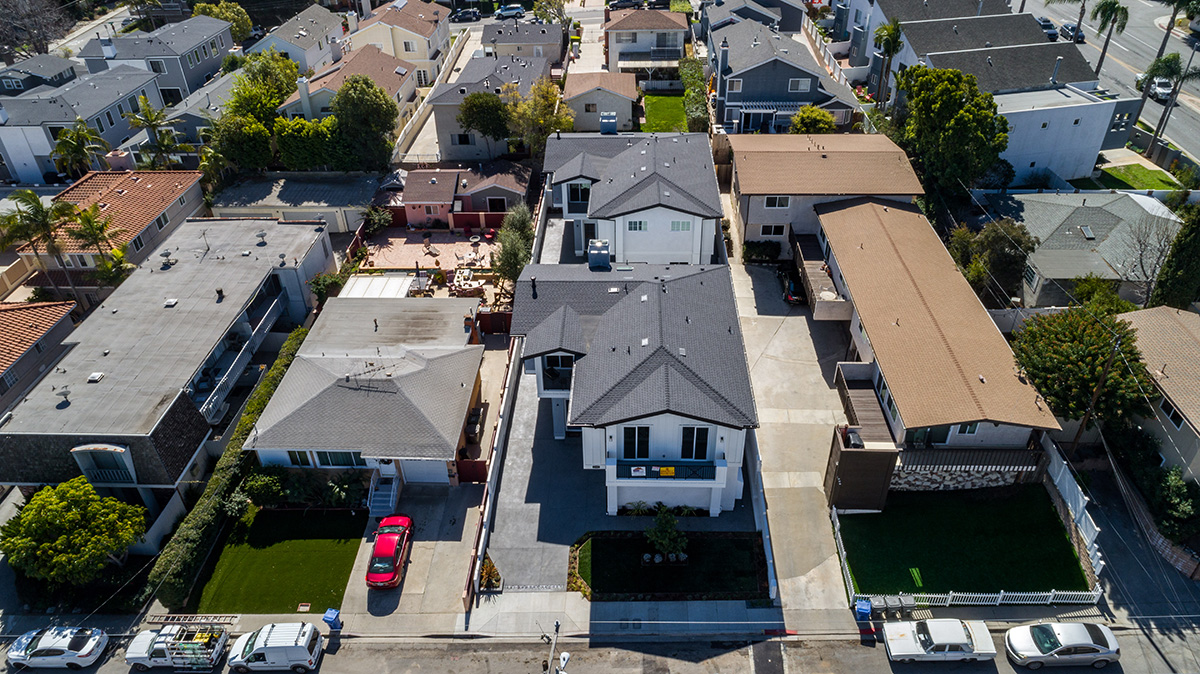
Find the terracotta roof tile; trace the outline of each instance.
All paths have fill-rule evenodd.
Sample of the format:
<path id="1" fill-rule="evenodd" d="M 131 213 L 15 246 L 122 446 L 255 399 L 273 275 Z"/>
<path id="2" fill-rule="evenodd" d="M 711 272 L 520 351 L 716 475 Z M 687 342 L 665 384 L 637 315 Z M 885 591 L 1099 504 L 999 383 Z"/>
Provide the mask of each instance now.
<path id="1" fill-rule="evenodd" d="M 1120 318 L 1128 321 L 1137 330 L 1137 345 L 1147 369 L 1162 392 L 1193 427 L 1200 427 L 1200 315 L 1164 306 L 1122 314 Z"/>
<path id="2" fill-rule="evenodd" d="M 923 189 L 904 151 L 882 134 L 833 134 L 811 135 L 772 134 L 768 135 L 737 134 L 728 136 L 733 152 L 738 188 L 743 195 L 921 195 Z"/>
<path id="3" fill-rule="evenodd" d="M 412 76 L 416 66 L 411 63 L 384 53 L 376 45 L 368 45 L 347 54 L 341 61 L 314 75 L 309 81 L 310 91 L 327 89 L 336 93 L 350 75 L 366 75 L 377 85 L 384 89 L 391 97 L 395 97 L 407 79 Z M 299 91 L 293 92 L 280 108 L 299 101 Z M 403 68 L 403 75 L 396 71 Z"/>
<path id="4" fill-rule="evenodd" d="M 879 366 L 891 390 L 906 429 L 984 421 L 1043 429 L 1059 429 L 1055 418 L 1032 385 L 1018 377 L 1010 347 L 959 270 L 928 221 L 915 206 L 863 198 L 817 205 L 815 209 Z"/>
<path id="5" fill-rule="evenodd" d="M 612 11 L 609 15 L 609 21 L 602 26 L 606 30 L 687 30 L 687 17 L 682 13 L 658 10 L 634 9 Z"/>
<path id="6" fill-rule="evenodd" d="M 567 79 L 563 96 L 564 100 L 569 100 L 599 88 L 635 101 L 638 97 L 636 77 L 633 73 L 589 72 L 587 73 L 572 73 Z"/>
<path id="7" fill-rule="evenodd" d="M 0 303 L 0 374 L 10 367 L 54 326 L 75 307 L 75 302 L 61 302 L 19 303 Z"/>

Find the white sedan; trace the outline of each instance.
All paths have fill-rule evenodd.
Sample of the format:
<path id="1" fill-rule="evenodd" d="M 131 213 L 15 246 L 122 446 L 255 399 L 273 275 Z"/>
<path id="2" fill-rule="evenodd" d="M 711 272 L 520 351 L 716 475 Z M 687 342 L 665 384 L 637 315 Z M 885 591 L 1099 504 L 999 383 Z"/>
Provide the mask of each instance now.
<path id="1" fill-rule="evenodd" d="M 25 667 L 48 668 L 65 668 L 76 670 L 93 665 L 102 655 L 109 641 L 107 634 L 101 630 L 92 628 L 59 626 L 27 632 L 16 639 L 8 649 L 7 658 L 10 669 L 20 669 Z"/>
<path id="2" fill-rule="evenodd" d="M 900 662 L 933 661 L 965 661 L 970 662 L 995 659 L 997 651 L 985 623 L 981 621 L 964 621 L 956 619 L 931 619 L 926 620 L 885 623 L 883 627 L 885 647 L 890 660 Z"/>
<path id="3" fill-rule="evenodd" d="M 1114 634 L 1106 625 L 1073 622 L 1069 623 L 1043 623 L 1015 627 L 1006 632 L 1005 645 L 1008 656 L 1016 664 L 1031 669 L 1039 669 L 1044 666 L 1067 665 L 1090 665 L 1096 668 L 1102 668 L 1119 659 L 1120 653 Z"/>

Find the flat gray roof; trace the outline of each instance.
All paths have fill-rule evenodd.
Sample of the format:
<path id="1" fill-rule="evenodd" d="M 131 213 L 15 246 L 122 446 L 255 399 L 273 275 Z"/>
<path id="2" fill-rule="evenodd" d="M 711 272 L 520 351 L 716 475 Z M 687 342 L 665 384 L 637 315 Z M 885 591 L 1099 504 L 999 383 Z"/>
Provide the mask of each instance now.
<path id="1" fill-rule="evenodd" d="M 148 435 L 279 262 L 279 255 L 303 259 L 317 240 L 319 224 L 311 223 L 282 224 L 272 219 L 188 219 L 159 248 L 170 250 L 177 263 L 164 270 L 157 252 L 144 262 L 64 341 L 74 347 L 13 411 L 13 418 L 1 429 L 6 433 L 54 434 Z M 90 373 L 105 373 L 98 383 L 86 383 Z M 71 391 L 66 402 L 60 393 L 64 385 Z M 224 298 L 217 302 L 216 288 L 223 288 Z M 255 235 L 266 230 L 265 246 Z M 167 299 L 178 300 L 174 307 L 164 306 Z"/>
<path id="2" fill-rule="evenodd" d="M 369 206 L 380 184 L 377 178 L 364 176 L 343 177 L 322 177 L 277 179 L 265 178 L 249 179 L 224 189 L 214 202 L 214 208 L 228 208 L 261 206 L 282 208 L 340 206 Z"/>

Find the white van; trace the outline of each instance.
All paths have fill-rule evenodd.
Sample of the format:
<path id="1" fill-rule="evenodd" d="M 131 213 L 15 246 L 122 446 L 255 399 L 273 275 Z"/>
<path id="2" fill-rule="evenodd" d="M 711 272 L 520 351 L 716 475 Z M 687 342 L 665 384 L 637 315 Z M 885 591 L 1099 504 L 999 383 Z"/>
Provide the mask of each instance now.
<path id="1" fill-rule="evenodd" d="M 316 626 L 310 623 L 280 623 L 266 625 L 255 631 L 238 637 L 231 648 L 229 662 L 231 669 L 239 674 L 246 674 L 252 671 L 275 670 L 291 670 L 299 674 L 305 674 L 316 667 L 322 654 L 323 638 Z"/>

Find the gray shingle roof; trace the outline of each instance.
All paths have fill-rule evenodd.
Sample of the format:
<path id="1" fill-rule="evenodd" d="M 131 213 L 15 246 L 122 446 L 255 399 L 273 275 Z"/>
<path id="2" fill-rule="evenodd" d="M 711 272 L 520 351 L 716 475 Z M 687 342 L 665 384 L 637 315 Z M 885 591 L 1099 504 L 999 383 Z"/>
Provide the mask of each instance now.
<path id="1" fill-rule="evenodd" d="M 524 24 L 514 20 L 485 25 L 482 37 L 482 45 L 489 45 L 494 38 L 496 44 L 561 44 L 563 37 L 563 30 L 561 24 Z"/>
<path id="2" fill-rule="evenodd" d="M 515 288 L 512 334 L 529 335 L 536 352 L 552 343 L 545 335 L 565 335 L 564 343 L 583 341 L 587 354 L 577 360 L 573 376 L 569 417 L 570 424 L 602 426 L 667 412 L 733 427 L 756 427 L 757 419 L 729 270 L 725 265 L 635 265 L 600 272 L 581 265 L 528 265 Z M 572 326 L 571 315 L 560 308 L 569 306 L 578 317 Z"/>
<path id="3" fill-rule="evenodd" d="M 9 115 L 8 126 L 39 126 L 44 122 L 72 122 L 77 117 L 89 118 L 108 107 L 147 86 L 158 74 L 123 64 L 111 69 L 86 75 L 54 89 L 0 101 L 0 105 Z"/>
<path id="4" fill-rule="evenodd" d="M 857 100 L 850 88 L 832 79 L 823 66 L 819 64 L 808 47 L 768 27 L 754 21 L 746 21 L 724 26 L 712 32 L 712 42 L 719 50 L 723 40 L 729 44 L 728 66 L 724 72 L 725 76 L 746 71 L 774 59 L 781 61 L 818 77 L 821 90 L 852 108 L 857 108 Z"/>
<path id="5" fill-rule="evenodd" d="M 904 23 L 916 21 L 985 15 L 1008 14 L 1012 11 L 1005 0 L 982 0 L 982 8 L 979 0 L 876 0 L 880 9 L 888 20 L 897 19 Z"/>
<path id="6" fill-rule="evenodd" d="M 1063 84 L 1094 82 L 1097 78 L 1092 67 L 1083 56 L 1075 44 L 1068 42 L 1045 42 L 1038 44 L 949 52 L 932 52 L 926 58 L 931 68 L 956 69 L 976 76 L 980 92 L 997 93 L 1051 88 L 1050 78 L 1054 73 L 1057 56 L 1063 57 L 1057 76 L 1057 82 Z"/>
<path id="7" fill-rule="evenodd" d="M 469 299 L 369 298 L 332 298 L 327 304 L 257 424 L 258 433 L 247 441 L 245 448 L 260 448 L 361 451 L 368 457 L 454 459 L 484 350 L 482 345 L 468 344 L 469 334 L 464 330 L 463 317 L 474 312 L 478 302 Z"/>
<path id="8" fill-rule="evenodd" d="M 1135 252 L 1130 239 L 1130 230 L 1146 218 L 1161 218 L 1169 222 L 1174 229 L 1178 229 L 1178 220 L 1160 203 L 1148 196 L 1123 194 L 1035 194 L 1009 195 L 988 195 L 989 208 L 999 217 L 1008 217 L 1025 225 L 1029 232 L 1041 241 L 1031 258 L 1043 275 L 1052 278 L 1073 278 L 1091 273 L 1107 277 L 1140 280 L 1141 275 L 1137 265 L 1132 263 Z M 1082 233 L 1080 226 L 1088 226 L 1095 238 L 1088 240 Z M 1103 274 L 1105 266 L 1111 268 L 1113 274 Z"/>
<path id="9" fill-rule="evenodd" d="M 703 6 L 703 10 L 710 26 L 714 26 L 736 14 L 740 17 L 749 16 L 756 16 L 761 20 L 766 21 L 772 19 L 777 23 L 781 18 L 782 14 L 780 9 L 776 7 L 767 7 L 752 0 L 725 0 Z"/>
<path id="10" fill-rule="evenodd" d="M 431 104 L 460 104 L 467 94 L 478 92 L 496 93 L 505 83 L 516 82 L 521 95 L 527 95 L 536 79 L 550 76 L 550 63 L 548 59 L 539 57 L 525 58 L 510 56 L 502 56 L 497 58 L 481 58 L 471 59 L 462 69 L 457 80 L 452 83 L 442 83 L 435 86 L 428 99 Z"/>
<path id="11" fill-rule="evenodd" d="M 903 24 L 903 39 L 919 57 L 932 52 L 947 52 L 974 49 L 1023 45 L 1038 45 L 1047 43 L 1047 38 L 1041 27 L 1031 14 L 999 14 L 987 16 L 960 18 L 945 20 L 911 22 Z"/>
<path id="12" fill-rule="evenodd" d="M 45 79 L 49 79 L 68 69 L 72 69 L 76 64 L 71 60 L 48 54 L 39 54 L 30 58 L 17 62 L 10 66 L 0 68 L 0 75 L 9 74 L 30 74 Z"/>
<path id="13" fill-rule="evenodd" d="M 231 27 L 230 22 L 202 15 L 189 18 L 179 23 L 168 24 L 150 33 L 137 32 L 132 34 L 104 39 L 112 42 L 116 48 L 118 59 L 135 59 L 158 56 L 178 56 L 188 52 Z M 86 43 L 79 53 L 80 58 L 104 58 L 101 39 L 92 39 Z"/>
<path id="14" fill-rule="evenodd" d="M 269 35 L 305 50 L 311 47 L 321 40 L 342 23 L 342 17 L 319 5 L 313 4 L 303 10 L 284 23 L 272 30 Z"/>
<path id="15" fill-rule="evenodd" d="M 563 351 L 580 356 L 587 354 L 586 342 L 583 337 L 580 315 L 570 306 L 563 304 L 540 323 L 530 329 L 526 336 L 523 353 L 526 358 L 558 351 Z"/>

